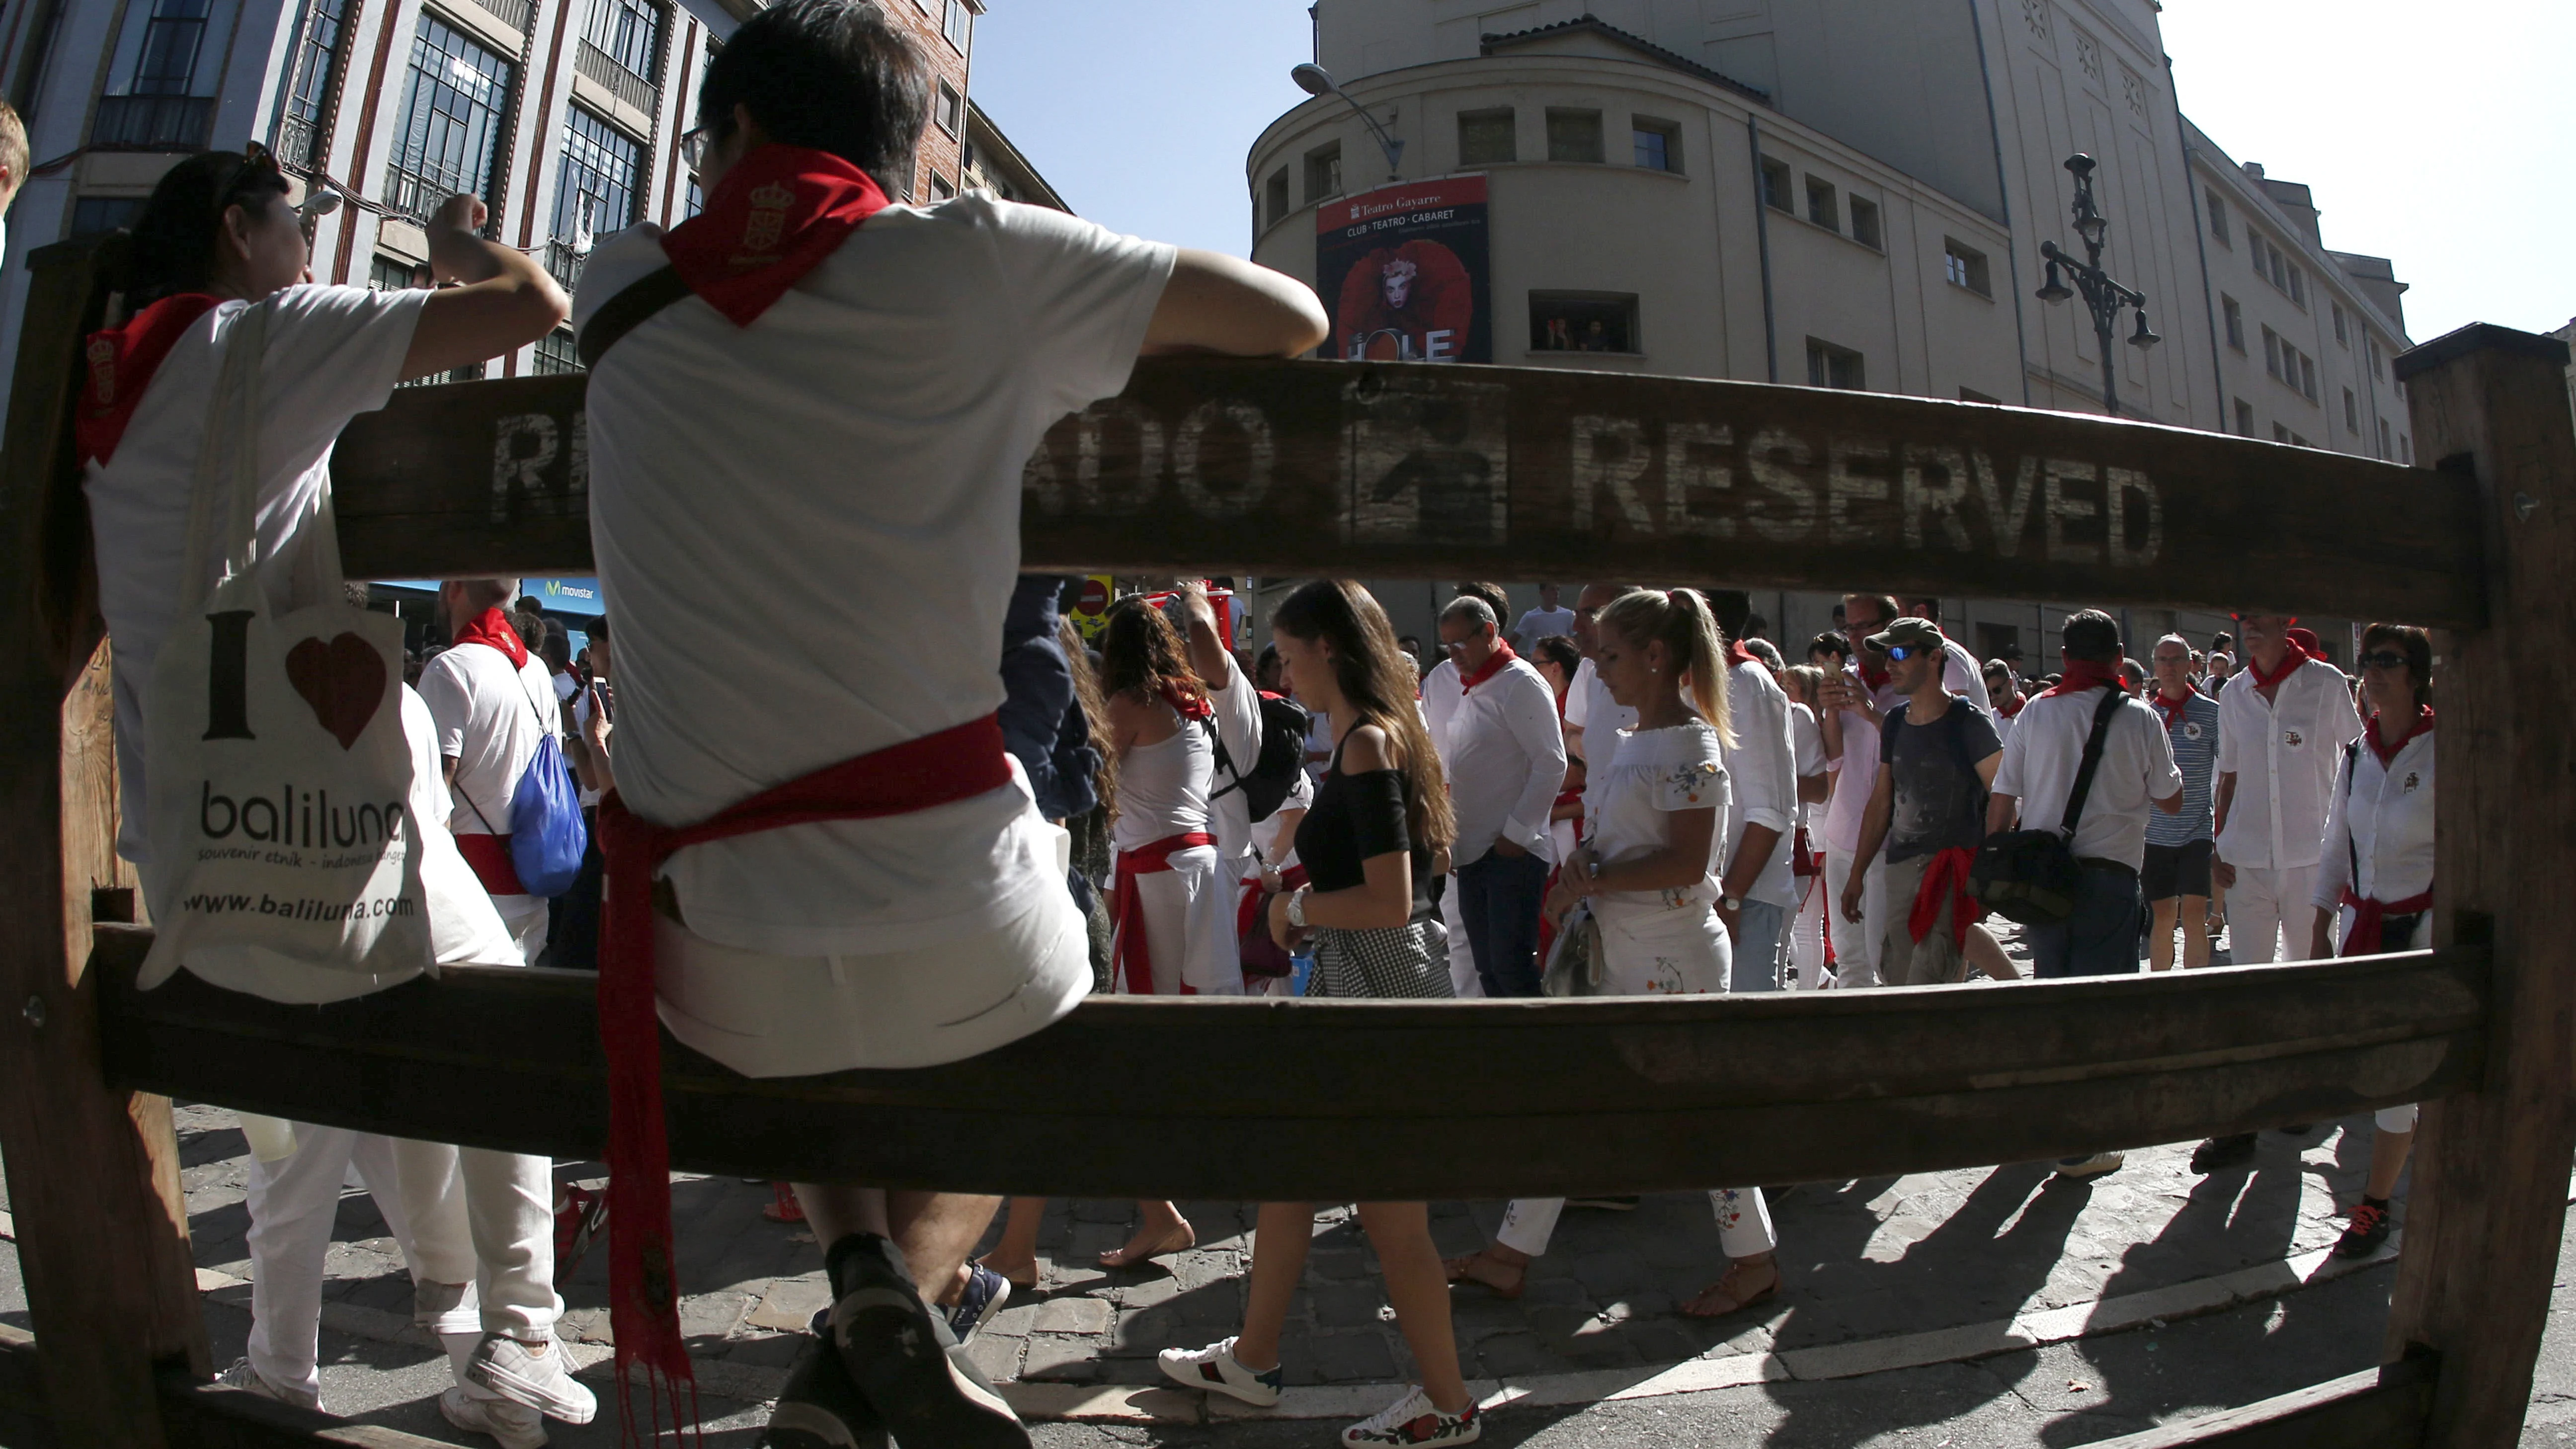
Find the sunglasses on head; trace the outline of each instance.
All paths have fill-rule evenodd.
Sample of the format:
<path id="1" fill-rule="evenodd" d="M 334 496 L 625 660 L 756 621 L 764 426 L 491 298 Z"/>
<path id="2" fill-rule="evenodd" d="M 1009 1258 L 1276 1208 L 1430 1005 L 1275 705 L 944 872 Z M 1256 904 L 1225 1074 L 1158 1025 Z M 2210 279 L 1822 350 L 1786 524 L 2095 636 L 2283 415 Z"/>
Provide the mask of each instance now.
<path id="1" fill-rule="evenodd" d="M 2406 655 L 2398 651 L 2382 650 L 2360 655 L 2358 661 L 2362 666 L 2393 670 L 2409 668 L 2411 663 Z"/>

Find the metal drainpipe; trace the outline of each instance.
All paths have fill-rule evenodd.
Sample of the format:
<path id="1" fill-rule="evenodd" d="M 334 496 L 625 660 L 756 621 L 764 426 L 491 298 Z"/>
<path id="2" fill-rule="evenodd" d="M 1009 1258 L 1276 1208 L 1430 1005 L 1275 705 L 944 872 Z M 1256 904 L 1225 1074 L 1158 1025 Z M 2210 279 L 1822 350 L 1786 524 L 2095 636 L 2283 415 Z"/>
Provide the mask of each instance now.
<path id="1" fill-rule="evenodd" d="M 2208 269 L 2206 250 L 2206 221 L 2200 205 L 2201 186 L 2193 172 L 2192 163 L 2195 156 L 2179 105 L 2179 96 L 2169 55 L 2166 60 L 2170 93 L 2174 96 L 2177 134 L 2185 164 L 2185 179 L 2191 204 L 2196 250 L 2202 273 L 2205 315 L 2210 328 L 2213 360 L 2213 385 L 2217 392 L 2219 411 L 2218 432 L 2233 433 L 2233 421 L 2229 411 L 2230 400 L 2224 375 L 2223 340 L 2219 327 L 2215 296 Z"/>
<path id="2" fill-rule="evenodd" d="M 2032 405 L 2024 313 L 2025 297 L 2018 266 L 2018 239 L 2014 236 L 2009 201 L 2009 184 L 1989 61 L 1982 29 L 1981 0 L 1967 0 L 1978 51 L 1999 191 L 1999 201 L 2008 238 L 2007 257 L 2015 311 L 2017 357 L 2019 364 L 2019 379 L 2025 407 Z"/>
<path id="3" fill-rule="evenodd" d="M 1759 254 L 1766 350 L 1767 380 L 1775 384 L 1781 381 L 1777 353 L 1771 257 L 1768 239 L 1767 213 L 1769 206 L 1763 194 L 1763 159 L 1759 136 L 1758 119 L 1748 111 L 1747 121 L 1749 146 L 1752 163 L 1758 250 Z"/>

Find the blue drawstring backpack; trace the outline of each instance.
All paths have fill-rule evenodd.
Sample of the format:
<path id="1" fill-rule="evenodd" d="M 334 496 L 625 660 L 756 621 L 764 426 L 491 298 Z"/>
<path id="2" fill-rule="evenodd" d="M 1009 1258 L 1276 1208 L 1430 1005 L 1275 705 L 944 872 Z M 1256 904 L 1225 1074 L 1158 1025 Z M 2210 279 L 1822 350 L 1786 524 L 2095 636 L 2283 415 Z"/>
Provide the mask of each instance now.
<path id="1" fill-rule="evenodd" d="M 577 786 L 555 733 L 544 730 L 544 716 L 530 700 L 541 730 L 538 748 L 513 793 L 508 811 L 511 862 L 521 884 L 534 896 L 551 899 L 568 893 L 578 876 L 588 847 L 588 828 L 581 813 Z M 489 831 L 493 825 L 469 795 L 466 802 Z"/>

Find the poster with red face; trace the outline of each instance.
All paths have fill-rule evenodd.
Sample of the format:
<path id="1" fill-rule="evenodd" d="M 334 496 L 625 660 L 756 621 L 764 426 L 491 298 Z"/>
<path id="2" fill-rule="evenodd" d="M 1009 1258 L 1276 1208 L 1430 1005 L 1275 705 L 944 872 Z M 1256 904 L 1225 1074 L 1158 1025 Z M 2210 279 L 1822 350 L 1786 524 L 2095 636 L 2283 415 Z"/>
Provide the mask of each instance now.
<path id="1" fill-rule="evenodd" d="M 1353 360 L 1491 363 L 1492 355 L 1487 180 L 1480 175 L 1389 185 L 1323 205 L 1318 211 L 1317 291 L 1333 312 L 1334 332 L 1324 347 L 1326 356 Z"/>

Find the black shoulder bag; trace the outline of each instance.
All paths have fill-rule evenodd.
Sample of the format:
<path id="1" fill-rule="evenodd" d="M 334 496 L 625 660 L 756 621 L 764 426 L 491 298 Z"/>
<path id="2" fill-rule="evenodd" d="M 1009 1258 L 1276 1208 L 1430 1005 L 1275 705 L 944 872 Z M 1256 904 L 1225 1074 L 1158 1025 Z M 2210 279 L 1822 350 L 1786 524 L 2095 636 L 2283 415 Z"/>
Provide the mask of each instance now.
<path id="1" fill-rule="evenodd" d="M 2128 696 L 2115 686 L 2105 690 L 2058 828 L 2027 829 L 1989 836 L 1981 845 L 1970 868 L 1969 890 L 1988 910 L 2024 925 L 2058 925 L 2071 917 L 2079 893 L 2083 868 L 2072 851 L 2072 841 L 2104 751 L 2110 726 Z"/>

